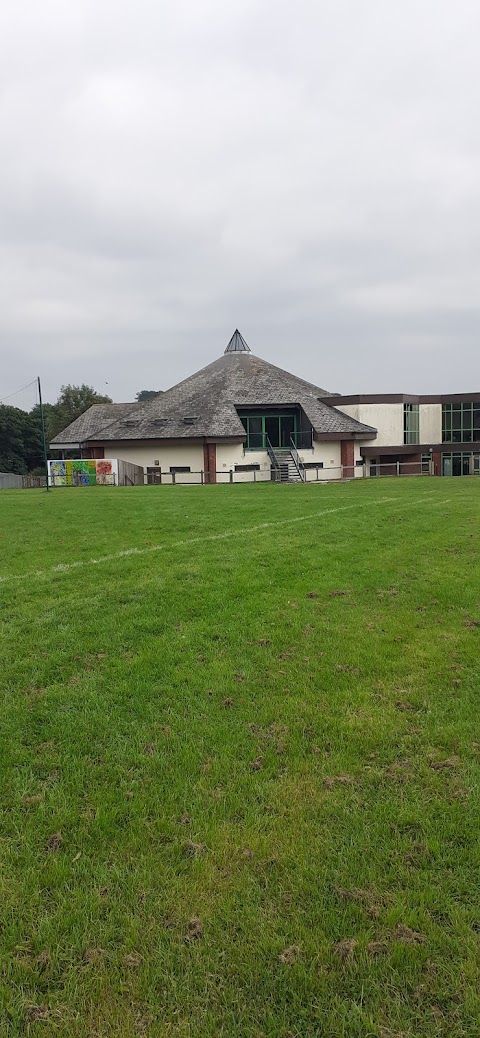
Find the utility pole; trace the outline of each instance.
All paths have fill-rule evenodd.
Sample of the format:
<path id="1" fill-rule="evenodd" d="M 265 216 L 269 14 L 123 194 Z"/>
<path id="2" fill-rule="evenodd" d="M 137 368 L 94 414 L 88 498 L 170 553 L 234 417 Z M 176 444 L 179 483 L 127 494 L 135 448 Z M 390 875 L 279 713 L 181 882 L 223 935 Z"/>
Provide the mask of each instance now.
<path id="1" fill-rule="evenodd" d="M 40 409 L 42 434 L 43 448 L 47 493 L 49 490 L 49 477 L 48 464 L 47 449 L 45 431 L 44 413 L 43 408 L 40 377 L 38 376 L 37 380 L 38 382 L 39 403 Z"/>

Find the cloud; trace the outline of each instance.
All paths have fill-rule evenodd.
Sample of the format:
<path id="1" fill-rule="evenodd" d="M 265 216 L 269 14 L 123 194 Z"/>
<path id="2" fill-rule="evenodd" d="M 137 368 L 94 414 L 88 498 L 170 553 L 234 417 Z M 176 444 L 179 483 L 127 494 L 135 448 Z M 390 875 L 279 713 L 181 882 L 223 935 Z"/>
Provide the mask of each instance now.
<path id="1" fill-rule="evenodd" d="M 238 324 L 255 352 L 333 389 L 421 391 L 476 388 L 480 384 L 478 275 L 480 262 L 480 130 L 476 111 L 480 82 L 477 52 L 480 10 L 473 0 L 405 0 L 401 5 L 378 0 L 301 0 L 296 4 L 181 0 L 173 6 L 148 0 L 86 0 L 74 6 L 55 0 L 18 0 L 0 14 L 0 342 L 3 396 L 40 370 L 52 399 L 62 382 L 107 380 L 116 399 L 129 398 L 142 386 L 165 387 L 217 356 Z"/>

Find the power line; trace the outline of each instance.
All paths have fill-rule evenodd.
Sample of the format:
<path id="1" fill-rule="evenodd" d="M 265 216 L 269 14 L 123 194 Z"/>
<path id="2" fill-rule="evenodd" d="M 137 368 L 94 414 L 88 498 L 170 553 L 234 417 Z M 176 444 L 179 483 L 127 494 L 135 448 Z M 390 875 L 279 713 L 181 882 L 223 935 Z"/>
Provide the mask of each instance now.
<path id="1" fill-rule="evenodd" d="M 2 404 L 7 400 L 18 394 L 23 392 L 32 385 L 37 384 L 37 379 L 35 379 L 29 383 L 25 386 L 1 399 L 0 400 L 0 404 Z"/>

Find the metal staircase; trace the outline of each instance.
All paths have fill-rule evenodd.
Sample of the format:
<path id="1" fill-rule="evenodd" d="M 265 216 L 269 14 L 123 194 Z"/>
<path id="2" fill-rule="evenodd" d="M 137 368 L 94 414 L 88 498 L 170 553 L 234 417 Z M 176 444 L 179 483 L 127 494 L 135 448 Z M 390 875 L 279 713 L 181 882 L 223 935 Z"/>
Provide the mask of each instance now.
<path id="1" fill-rule="evenodd" d="M 302 464 L 295 446 L 292 439 L 290 448 L 273 447 L 267 437 L 267 448 L 272 464 L 272 478 L 278 482 L 305 482 L 305 470 Z"/>

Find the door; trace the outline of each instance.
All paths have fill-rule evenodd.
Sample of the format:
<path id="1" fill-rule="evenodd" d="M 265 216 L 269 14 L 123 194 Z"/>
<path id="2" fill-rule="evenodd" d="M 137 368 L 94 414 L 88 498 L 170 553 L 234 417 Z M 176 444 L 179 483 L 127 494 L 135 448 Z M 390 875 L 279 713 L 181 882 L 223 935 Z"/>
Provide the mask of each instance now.
<path id="1" fill-rule="evenodd" d="M 452 472 L 453 476 L 458 476 L 462 475 L 462 456 L 459 452 L 458 454 L 452 454 Z"/>

